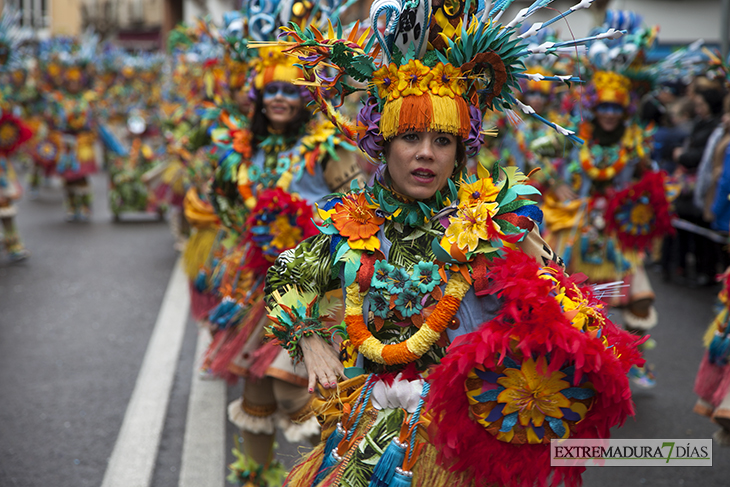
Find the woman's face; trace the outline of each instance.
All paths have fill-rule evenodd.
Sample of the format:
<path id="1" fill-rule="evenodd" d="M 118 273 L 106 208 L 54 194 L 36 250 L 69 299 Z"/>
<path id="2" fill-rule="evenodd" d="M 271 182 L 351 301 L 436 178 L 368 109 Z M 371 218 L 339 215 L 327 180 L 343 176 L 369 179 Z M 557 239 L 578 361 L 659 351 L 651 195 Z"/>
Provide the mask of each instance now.
<path id="1" fill-rule="evenodd" d="M 70 93 L 73 94 L 77 94 L 81 92 L 83 88 L 83 86 L 80 80 L 72 79 L 70 80 L 66 80 L 65 85 L 66 90 Z"/>
<path id="2" fill-rule="evenodd" d="M 252 107 L 252 101 L 246 89 L 241 88 L 234 91 L 233 96 L 234 101 L 240 112 L 243 114 L 249 115 Z"/>
<path id="3" fill-rule="evenodd" d="M 388 143 L 385 152 L 387 167 L 392 183 L 393 189 L 405 196 L 418 200 L 425 200 L 432 197 L 446 185 L 455 168 L 456 163 L 457 141 L 456 137 L 450 134 L 435 132 L 409 132 L 396 137 Z"/>
<path id="4" fill-rule="evenodd" d="M 710 117 L 711 111 L 709 105 L 701 95 L 695 94 L 693 99 L 694 103 L 694 107 L 696 116 L 702 119 Z"/>
<path id="5" fill-rule="evenodd" d="M 611 132 L 617 129 L 623 120 L 625 112 L 622 106 L 614 103 L 604 103 L 597 106 L 595 110 L 595 114 L 597 123 L 605 132 Z"/>
<path id="6" fill-rule="evenodd" d="M 290 83 L 284 82 L 272 82 L 265 86 L 263 94 L 263 106 L 264 112 L 272 128 L 279 130 L 285 129 L 287 124 L 296 119 L 303 107 L 303 101 L 301 98 L 299 88 Z"/>

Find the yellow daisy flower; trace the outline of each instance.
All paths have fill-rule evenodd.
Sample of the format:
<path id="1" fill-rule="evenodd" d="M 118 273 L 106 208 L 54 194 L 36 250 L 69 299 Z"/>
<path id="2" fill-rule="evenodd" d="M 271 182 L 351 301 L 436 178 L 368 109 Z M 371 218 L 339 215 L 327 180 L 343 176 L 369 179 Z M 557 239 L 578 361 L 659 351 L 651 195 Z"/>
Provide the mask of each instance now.
<path id="1" fill-rule="evenodd" d="M 462 78 L 462 74 L 460 69 L 449 64 L 438 63 L 432 70 L 433 79 L 430 82 L 429 87 L 434 95 L 453 98 L 463 94 L 465 86 Z"/>
<path id="2" fill-rule="evenodd" d="M 406 65 L 401 67 L 398 72 L 399 79 L 397 88 L 401 95 L 405 97 L 411 95 L 420 96 L 427 92 L 429 88 L 429 82 L 433 79 L 433 75 L 430 69 L 417 60 L 411 60 Z"/>
<path id="3" fill-rule="evenodd" d="M 570 408 L 570 402 L 560 391 L 570 387 L 569 383 L 563 380 L 565 374 L 557 370 L 548 376 L 541 371 L 547 371 L 547 363 L 545 357 L 540 357 L 536 364 L 532 357 L 524 361 L 520 369 L 509 368 L 504 370 L 505 377 L 498 378 L 497 382 L 507 389 L 498 394 L 498 402 L 505 404 L 502 414 L 507 415 L 517 411 L 521 426 L 528 426 L 531 419 L 535 427 L 541 427 L 546 416 L 557 418 L 563 418 L 563 413 L 559 408 Z"/>

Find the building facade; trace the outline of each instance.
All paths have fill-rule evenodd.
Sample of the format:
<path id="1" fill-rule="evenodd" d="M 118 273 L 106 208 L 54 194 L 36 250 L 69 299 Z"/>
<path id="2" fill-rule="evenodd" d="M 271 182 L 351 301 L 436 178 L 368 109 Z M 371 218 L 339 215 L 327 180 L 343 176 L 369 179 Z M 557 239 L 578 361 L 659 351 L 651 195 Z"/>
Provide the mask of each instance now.
<path id="1" fill-rule="evenodd" d="M 167 32 L 181 21 L 191 22 L 200 16 L 209 15 L 214 21 L 221 22 L 223 13 L 240 6 L 243 0 L 0 0 L 0 6 L 6 1 L 21 9 L 23 16 L 23 25 L 34 28 L 42 35 L 76 35 L 89 25 L 93 26 L 105 36 L 117 40 L 126 47 L 144 49 L 164 48 Z M 701 38 L 711 45 L 721 46 L 728 36 L 728 17 L 730 13 L 730 0 L 596 0 L 590 10 L 580 11 L 555 25 L 562 37 L 573 35 L 577 37 L 584 36 L 601 19 L 606 8 L 634 11 L 641 15 L 647 25 L 660 25 L 659 43 L 666 46 L 682 45 Z M 510 18 L 521 9 L 530 5 L 534 0 L 515 0 L 506 13 L 504 18 Z M 564 11 L 576 4 L 578 0 L 556 0 L 550 5 L 554 10 Z M 360 0 L 352 9 L 365 13 L 369 8 L 370 0 Z M 531 21 L 541 20 L 537 14 Z M 541 9 L 542 15 L 548 15 L 545 9 Z"/>

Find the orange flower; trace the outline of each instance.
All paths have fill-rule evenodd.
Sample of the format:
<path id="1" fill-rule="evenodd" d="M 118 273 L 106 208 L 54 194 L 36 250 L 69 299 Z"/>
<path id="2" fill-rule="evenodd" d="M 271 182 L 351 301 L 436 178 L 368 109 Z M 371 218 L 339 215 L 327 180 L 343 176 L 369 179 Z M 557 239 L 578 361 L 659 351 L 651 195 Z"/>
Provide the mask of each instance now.
<path id="1" fill-rule="evenodd" d="M 397 66 L 393 63 L 390 64 L 382 66 L 382 67 L 373 73 L 372 81 L 378 90 L 378 96 L 381 98 L 388 98 L 389 101 L 397 98 L 401 95 L 397 88 L 399 78 Z"/>
<path id="2" fill-rule="evenodd" d="M 410 60 L 407 65 L 401 67 L 398 72 L 399 76 L 399 80 L 397 88 L 402 96 L 406 96 L 413 95 L 418 96 L 422 95 L 428 91 L 429 84 L 433 78 L 433 75 L 428 67 L 423 65 L 419 60 Z"/>
<path id="3" fill-rule="evenodd" d="M 451 98 L 462 95 L 464 91 L 464 82 L 462 78 L 462 74 L 460 69 L 450 64 L 439 63 L 431 71 L 433 78 L 430 82 L 429 87 L 434 95 L 442 96 L 443 97 L 447 96 Z"/>
<path id="4" fill-rule="evenodd" d="M 247 158 L 251 158 L 251 133 L 246 130 L 233 130 L 231 133 L 233 149 L 238 153 L 240 153 L 243 157 Z"/>
<path id="5" fill-rule="evenodd" d="M 380 242 L 375 236 L 385 219 L 376 215 L 374 206 L 369 204 L 364 194 L 350 194 L 343 197 L 342 202 L 335 205 L 331 218 L 334 225 L 343 237 L 347 237 L 349 246 L 353 249 L 374 250 L 379 248 Z"/>

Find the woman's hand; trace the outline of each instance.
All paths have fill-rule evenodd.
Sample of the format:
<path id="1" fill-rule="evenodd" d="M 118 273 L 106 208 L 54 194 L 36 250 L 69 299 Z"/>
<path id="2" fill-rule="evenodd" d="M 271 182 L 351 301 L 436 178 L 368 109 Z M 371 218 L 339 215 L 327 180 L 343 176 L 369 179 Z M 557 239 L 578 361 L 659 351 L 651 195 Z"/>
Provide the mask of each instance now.
<path id="1" fill-rule="evenodd" d="M 309 378 L 308 383 L 308 390 L 312 394 L 317 381 L 325 388 L 337 388 L 337 378 L 345 378 L 343 365 L 339 360 L 339 356 L 332 347 L 321 337 L 315 334 L 311 336 L 300 338 L 299 345 L 302 351 L 304 363 L 307 369 Z"/>
<path id="2" fill-rule="evenodd" d="M 684 151 L 685 150 L 681 147 L 675 147 L 673 150 L 672 154 L 672 158 L 674 162 L 678 162 L 680 157 L 683 155 Z"/>

